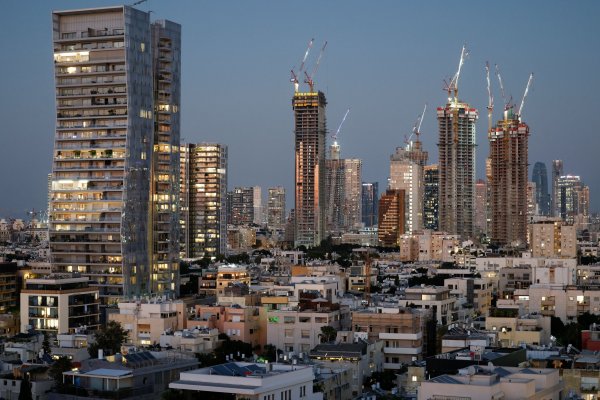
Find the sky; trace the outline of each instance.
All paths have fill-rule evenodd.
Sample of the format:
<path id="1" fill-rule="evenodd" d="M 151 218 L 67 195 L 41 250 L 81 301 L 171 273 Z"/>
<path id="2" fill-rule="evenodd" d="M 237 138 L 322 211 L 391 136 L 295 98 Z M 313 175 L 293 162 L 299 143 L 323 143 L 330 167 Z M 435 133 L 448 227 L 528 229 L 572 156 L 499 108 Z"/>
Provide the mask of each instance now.
<path id="1" fill-rule="evenodd" d="M 529 157 L 530 171 L 535 161 L 545 161 L 549 174 L 552 159 L 563 159 L 565 173 L 579 175 L 590 188 L 592 211 L 600 211 L 600 177 L 598 160 L 600 115 L 600 1 L 576 1 L 406 1 L 306 0 L 301 2 L 279 1 L 182 1 L 150 0 L 136 7 L 152 13 L 152 19 L 168 19 L 182 24 L 182 65 L 181 136 L 187 142 L 217 142 L 229 145 L 229 187 L 259 185 L 264 189 L 282 184 L 287 190 L 287 208 L 293 208 L 294 157 L 291 67 L 298 67 L 310 38 L 316 39 L 308 64 L 311 69 L 324 40 L 329 42 L 314 80 L 316 88 L 326 93 L 328 129 L 334 134 L 347 108 L 352 108 L 339 136 L 342 157 L 363 159 L 363 181 L 378 181 L 384 189 L 389 172 L 389 157 L 404 141 L 427 102 L 428 108 L 420 132 L 430 163 L 437 162 L 437 124 L 434 108 L 445 105 L 447 93 L 443 91 L 443 81 L 456 73 L 462 44 L 470 50 L 459 80 L 459 97 L 480 111 L 477 127 L 477 176 L 483 178 L 485 161 L 488 156 L 485 63 L 499 64 L 506 92 L 519 104 L 530 72 L 536 74 L 523 111 L 523 120 L 530 125 Z M 26 217 L 25 210 L 46 208 L 47 174 L 51 172 L 55 111 L 51 32 L 51 11 L 121 4 L 110 1 L 11 1 L 3 2 L 0 75 L 0 216 Z M 492 75 L 495 104 L 494 120 L 499 118 L 503 103 L 496 79 Z"/>

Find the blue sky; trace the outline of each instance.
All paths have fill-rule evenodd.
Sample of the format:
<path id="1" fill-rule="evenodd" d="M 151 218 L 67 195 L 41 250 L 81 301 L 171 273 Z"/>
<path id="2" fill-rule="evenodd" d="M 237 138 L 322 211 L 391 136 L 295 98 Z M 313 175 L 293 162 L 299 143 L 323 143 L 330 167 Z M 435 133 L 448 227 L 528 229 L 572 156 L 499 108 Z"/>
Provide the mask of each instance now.
<path id="1" fill-rule="evenodd" d="M 389 173 L 389 157 L 410 132 L 426 101 L 430 105 L 422 126 L 422 139 L 433 163 L 437 160 L 435 108 L 444 104 L 443 79 L 455 74 L 463 42 L 471 50 L 460 77 L 460 97 L 479 110 L 477 164 L 478 177 L 484 177 L 484 160 L 488 152 L 484 61 L 500 65 L 507 92 L 519 103 L 530 71 L 536 75 L 524 109 L 523 120 L 530 125 L 530 163 L 563 159 L 566 173 L 580 175 L 591 188 L 592 210 L 600 210 L 600 177 L 598 173 L 600 70 L 600 1 L 531 1 L 333 1 L 168 1 L 150 0 L 137 7 L 153 11 L 153 18 L 173 20 L 183 25 L 182 71 L 182 135 L 188 142 L 215 141 L 229 145 L 229 186 L 285 186 L 289 193 L 293 187 L 293 134 L 289 69 L 298 66 L 310 37 L 317 40 L 310 60 L 312 64 L 324 39 L 329 42 L 315 79 L 317 88 L 326 93 L 329 130 L 334 132 L 348 107 L 352 109 L 339 137 L 343 156 L 363 159 L 363 181 L 378 181 L 383 188 Z M 11 1 L 3 3 L 0 74 L 3 88 L 0 97 L 0 215 L 24 216 L 25 209 L 46 207 L 46 175 L 50 172 L 55 119 L 51 35 L 51 10 L 117 5 L 108 1 L 62 1 L 33 2 Z M 502 101 L 494 78 L 495 119 L 499 118 Z M 288 208 L 293 207 L 293 197 L 288 193 Z"/>

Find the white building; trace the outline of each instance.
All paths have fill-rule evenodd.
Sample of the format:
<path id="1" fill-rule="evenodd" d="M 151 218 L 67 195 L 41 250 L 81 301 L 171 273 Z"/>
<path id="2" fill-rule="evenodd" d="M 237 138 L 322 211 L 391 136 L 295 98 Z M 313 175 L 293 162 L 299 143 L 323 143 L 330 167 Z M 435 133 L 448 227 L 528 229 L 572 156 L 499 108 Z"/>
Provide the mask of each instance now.
<path id="1" fill-rule="evenodd" d="M 313 393 L 313 380 L 315 376 L 312 366 L 279 364 L 259 364 L 240 362 L 234 362 L 180 373 L 180 380 L 170 383 L 169 388 L 192 392 L 197 398 L 202 398 L 202 392 L 212 392 L 228 394 L 234 394 L 237 400 L 243 399 L 256 400 L 322 400 L 323 396 L 321 392 Z"/>

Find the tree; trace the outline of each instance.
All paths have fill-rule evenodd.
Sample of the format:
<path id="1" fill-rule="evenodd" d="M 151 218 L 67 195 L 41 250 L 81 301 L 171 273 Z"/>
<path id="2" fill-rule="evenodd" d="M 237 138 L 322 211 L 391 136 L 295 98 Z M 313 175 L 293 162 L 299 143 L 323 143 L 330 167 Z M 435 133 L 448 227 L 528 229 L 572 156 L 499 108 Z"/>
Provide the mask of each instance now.
<path id="1" fill-rule="evenodd" d="M 66 356 L 62 356 L 55 361 L 50 367 L 48 371 L 48 376 L 53 379 L 57 388 L 63 387 L 63 372 L 69 371 L 73 369 L 73 365 L 70 359 Z"/>
<path id="2" fill-rule="evenodd" d="M 337 335 L 337 330 L 331 326 L 322 326 L 321 329 L 321 334 L 320 332 L 319 336 L 321 339 L 321 343 L 327 343 L 331 342 L 335 340 Z"/>
<path id="3" fill-rule="evenodd" d="M 26 374 L 23 379 L 21 383 L 18 399 L 19 400 L 33 400 L 31 388 L 31 384 L 29 381 L 27 374 Z"/>
<path id="4" fill-rule="evenodd" d="M 128 337 L 128 333 L 119 322 L 113 321 L 109 321 L 106 326 L 95 333 L 95 342 L 89 346 L 88 351 L 91 357 L 93 358 L 97 357 L 98 351 L 100 348 L 104 351 L 106 355 L 112 355 L 119 353 L 122 345 Z"/>
<path id="5" fill-rule="evenodd" d="M 49 341 L 48 335 L 45 331 L 44 334 L 44 339 L 42 345 L 42 349 L 43 349 L 45 354 L 51 354 L 51 349 Z"/>

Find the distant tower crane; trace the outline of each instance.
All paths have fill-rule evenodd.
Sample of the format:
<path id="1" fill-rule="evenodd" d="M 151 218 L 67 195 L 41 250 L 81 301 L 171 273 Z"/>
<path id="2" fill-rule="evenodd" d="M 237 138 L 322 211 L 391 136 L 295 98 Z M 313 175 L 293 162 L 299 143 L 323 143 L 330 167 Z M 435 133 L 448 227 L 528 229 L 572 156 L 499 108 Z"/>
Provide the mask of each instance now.
<path id="1" fill-rule="evenodd" d="M 488 97 L 488 104 L 487 108 L 488 112 L 488 135 L 491 130 L 492 126 L 492 120 L 494 104 L 493 103 L 493 96 L 491 90 L 490 69 L 489 64 L 487 61 L 485 67 L 486 73 L 486 77 Z"/>
<path id="2" fill-rule="evenodd" d="M 305 62 L 308 56 L 314 42 L 314 38 L 310 40 L 304 56 L 301 63 L 300 67 L 298 71 L 299 75 L 303 71 L 305 64 Z M 298 77 L 293 68 L 292 67 L 291 72 L 291 77 L 290 81 L 294 84 L 294 91 L 298 93 L 299 87 L 299 82 Z"/>
<path id="3" fill-rule="evenodd" d="M 495 68 L 496 74 L 498 79 L 502 97 L 504 102 L 504 107 L 505 115 L 507 114 L 506 111 L 507 111 L 512 108 L 513 108 L 512 100 L 512 96 L 507 100 L 502 79 L 498 65 L 496 63 Z"/>
<path id="4" fill-rule="evenodd" d="M 305 72 L 304 70 L 305 78 L 304 82 L 308 84 L 310 88 L 310 92 L 314 92 L 314 82 L 313 78 L 317 71 L 320 64 L 320 62 L 324 52 L 327 45 L 327 41 L 326 40 L 320 52 L 313 70 L 309 76 L 305 69 Z"/>
<path id="5" fill-rule="evenodd" d="M 531 73 L 528 80 L 524 94 L 519 107 L 518 114 L 519 122 L 521 119 L 522 113 L 526 97 L 527 97 L 533 78 L 533 73 Z"/>
<path id="6" fill-rule="evenodd" d="M 414 135 L 418 138 L 415 140 L 419 141 L 420 136 L 421 132 L 421 127 L 427 107 L 427 103 L 425 103 L 424 108 L 421 115 L 418 117 L 413 127 L 413 129 L 411 134 L 407 139 L 405 135 L 405 144 L 410 147 L 411 140 L 413 135 Z"/>
<path id="7" fill-rule="evenodd" d="M 334 134 L 332 136 L 334 143 L 337 143 L 337 139 L 342 127 L 350 111 L 350 108 L 348 108 L 338 128 Z"/>
<path id="8" fill-rule="evenodd" d="M 462 67 L 466 58 L 469 54 L 467 48 L 466 50 L 466 45 L 463 45 L 459 62 L 458 70 L 450 81 L 450 82 L 445 84 L 445 89 L 448 93 L 448 98 L 450 102 L 453 98 L 456 103 L 458 100 L 458 83 Z"/>

